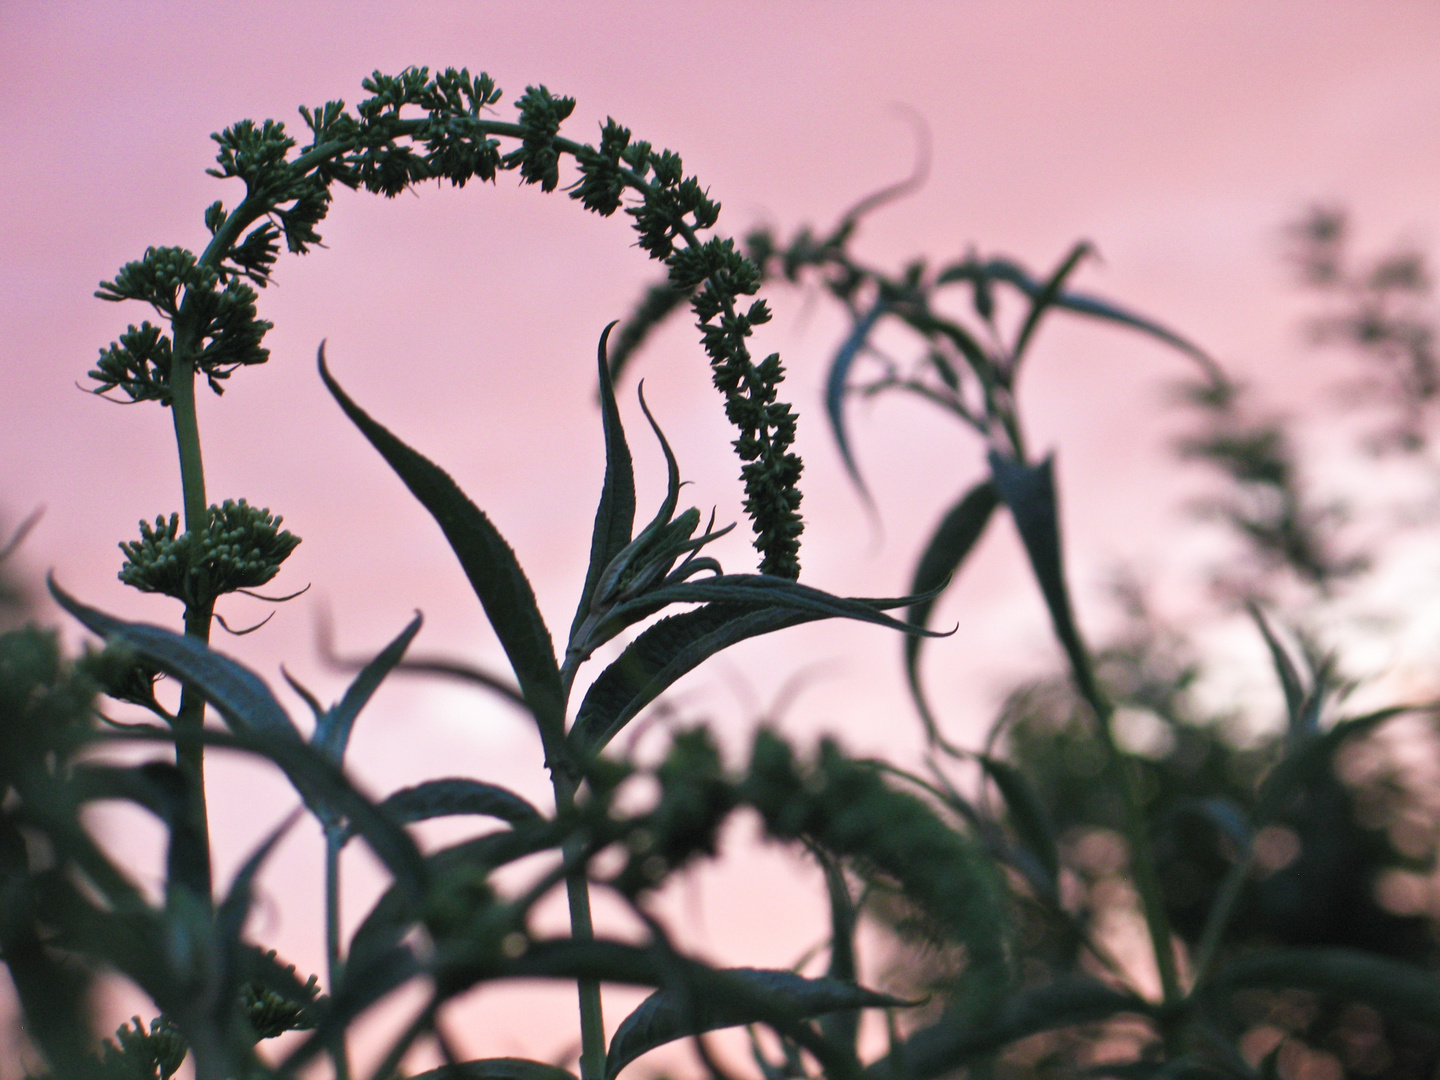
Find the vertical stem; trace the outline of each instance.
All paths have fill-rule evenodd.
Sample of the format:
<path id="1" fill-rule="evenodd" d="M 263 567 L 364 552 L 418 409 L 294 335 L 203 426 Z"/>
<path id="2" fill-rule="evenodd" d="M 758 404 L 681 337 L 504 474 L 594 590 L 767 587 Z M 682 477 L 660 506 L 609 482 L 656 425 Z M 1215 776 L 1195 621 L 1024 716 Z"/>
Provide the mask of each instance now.
<path id="1" fill-rule="evenodd" d="M 327 981 L 332 997 L 339 992 L 344 976 L 344 960 L 341 949 L 340 898 L 340 874 L 341 832 L 338 827 L 328 824 L 324 826 L 325 849 L 325 861 Z M 349 1080 L 350 1072 L 344 1030 L 338 1032 L 330 1051 L 336 1080 Z"/>
<path id="2" fill-rule="evenodd" d="M 581 1051 L 580 1062 L 581 1080 L 599 1080 L 604 1075 L 606 1051 L 600 983 L 592 979 L 582 979 L 577 982 L 581 1027 Z M 594 935 L 586 870 L 582 866 L 567 874 L 566 885 L 572 937 L 578 940 L 591 940 Z M 553 775 L 557 814 L 564 814 L 573 808 L 577 784 L 565 769 L 556 768 Z M 563 853 L 567 862 L 576 856 L 583 841 L 573 840 L 566 843 Z"/>
<path id="3" fill-rule="evenodd" d="M 189 335 L 177 324 L 169 379 L 172 411 L 180 464 L 186 533 L 203 530 L 209 521 L 194 391 L 195 372 Z M 176 762 L 191 794 L 189 801 L 192 828 L 204 841 L 205 865 L 202 873 L 206 886 L 204 898 L 207 902 L 211 899 L 207 808 L 203 772 L 203 748 L 199 740 L 185 740 L 176 746 Z M 175 725 L 181 732 L 198 732 L 204 725 L 205 700 L 188 684 L 183 691 Z M 185 634 L 208 644 L 213 614 L 213 597 L 187 607 L 185 618 Z"/>

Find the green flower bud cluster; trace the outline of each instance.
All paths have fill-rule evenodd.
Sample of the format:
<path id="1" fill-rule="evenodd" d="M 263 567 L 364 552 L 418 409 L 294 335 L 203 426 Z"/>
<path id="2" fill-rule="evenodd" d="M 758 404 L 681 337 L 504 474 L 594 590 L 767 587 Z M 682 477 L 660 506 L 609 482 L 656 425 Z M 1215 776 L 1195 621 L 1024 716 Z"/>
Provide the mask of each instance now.
<path id="1" fill-rule="evenodd" d="M 148 1032 L 137 1015 L 130 1024 L 122 1024 L 115 1032 L 114 1041 L 106 1040 L 101 1049 L 101 1066 L 98 1075 L 108 1080 L 166 1080 L 178 1071 L 189 1050 L 179 1031 L 167 1017 L 158 1017 L 151 1021 Z"/>
<path id="2" fill-rule="evenodd" d="M 126 264 L 111 282 L 102 282 L 95 296 L 110 301 L 139 300 L 148 303 L 168 321 L 183 320 L 193 333 L 195 367 L 204 373 L 215 392 L 222 393 L 221 383 L 236 367 L 264 363 L 270 354 L 259 344 L 272 324 L 256 318 L 256 292 L 237 278 L 238 270 L 228 271 L 222 288 L 220 270 L 200 265 L 196 255 L 182 248 L 151 248 L 140 259 Z M 172 339 L 147 321 L 139 327 L 132 325 L 120 339 L 101 351 L 97 366 L 88 375 L 98 383 L 97 395 L 119 387 L 133 400 L 159 400 L 164 406 L 171 403 L 170 379 L 173 353 Z M 244 256 L 254 262 L 254 250 Z"/>
<path id="3" fill-rule="evenodd" d="M 241 993 L 241 1003 L 256 1038 L 262 1040 L 276 1037 L 290 1031 L 313 1030 L 316 1025 L 314 1004 L 319 996 L 318 977 L 311 974 L 302 991 L 306 997 L 305 1001 L 296 1001 L 285 997 L 255 982 L 245 983 Z"/>
<path id="4" fill-rule="evenodd" d="M 154 527 L 140 522 L 141 540 L 119 544 L 127 559 L 118 576 L 121 581 L 140 590 L 172 596 L 190 606 L 204 606 L 225 593 L 261 586 L 271 580 L 301 539 L 280 528 L 283 518 L 250 506 L 243 499 L 209 507 L 209 519 L 204 530 L 179 533 L 179 516 L 157 517 Z"/>

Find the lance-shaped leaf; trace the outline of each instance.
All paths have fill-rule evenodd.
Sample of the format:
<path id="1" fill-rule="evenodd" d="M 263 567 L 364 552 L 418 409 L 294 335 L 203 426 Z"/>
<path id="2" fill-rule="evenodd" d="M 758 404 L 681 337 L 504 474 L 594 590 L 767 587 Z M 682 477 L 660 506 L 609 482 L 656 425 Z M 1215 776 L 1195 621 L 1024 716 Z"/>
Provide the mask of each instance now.
<path id="1" fill-rule="evenodd" d="M 817 614 L 714 603 L 663 619 L 644 631 L 597 677 L 585 695 L 570 734 L 571 742 L 582 759 L 599 752 L 627 723 L 674 682 L 714 654 L 742 640 L 824 617 Z"/>
<path id="2" fill-rule="evenodd" d="M 650 996 L 617 1028 L 607 1055 L 605 1075 L 610 1080 L 639 1056 L 670 1041 L 719 1029 L 769 1021 L 776 1012 L 796 1021 L 866 1007 L 896 1007 L 907 1003 L 834 978 L 808 979 L 788 971 L 740 968 L 714 972 L 685 986 L 666 986 Z"/>
<path id="3" fill-rule="evenodd" d="M 1074 620 L 1065 581 L 1052 456 L 1037 466 L 1031 466 L 991 450 L 989 459 L 995 483 L 1000 495 L 1010 510 L 1050 614 L 1055 633 L 1070 660 L 1077 677 L 1084 677 L 1089 668 Z M 1082 695 L 1094 701 L 1093 687 L 1081 687 Z"/>
<path id="4" fill-rule="evenodd" d="M 914 595 L 896 598 L 842 598 L 779 576 L 759 574 L 735 574 L 675 582 L 652 589 L 635 601 L 617 606 L 611 617 L 627 625 L 672 603 L 723 603 L 812 613 L 819 617 L 843 617 L 871 623 L 908 633 L 922 633 L 935 637 L 947 635 L 918 629 L 884 614 L 885 610 L 910 606 L 927 597 Z"/>
<path id="5" fill-rule="evenodd" d="M 541 818 L 538 810 L 525 799 L 503 787 L 466 778 L 445 778 L 426 781 L 418 785 L 401 789 L 386 797 L 380 804 L 380 810 L 400 825 L 447 816 L 472 815 L 492 817 L 512 824 Z"/>
<path id="6" fill-rule="evenodd" d="M 1216 973 L 1206 988 L 1210 993 L 1250 988 L 1301 989 L 1340 999 L 1367 1004 L 1388 1018 L 1419 1023 L 1440 1031 L 1440 978 L 1431 970 L 1359 950 L 1337 948 L 1264 949 L 1236 959 Z"/>
<path id="7" fill-rule="evenodd" d="M 261 677 L 195 639 L 150 624 L 125 622 L 82 604 L 60 588 L 51 577 L 47 584 L 58 604 L 89 629 L 105 639 L 121 642 L 139 657 L 194 688 L 211 703 L 237 733 L 266 735 L 301 741 L 298 730 Z"/>
<path id="8" fill-rule="evenodd" d="M 632 537 L 636 501 L 632 460 L 618 410 L 607 352 L 607 340 L 616 323 L 612 322 L 604 330 L 598 348 L 599 385 L 606 458 L 606 465 L 601 495 L 594 523 L 587 575 L 570 633 L 572 643 L 590 610 L 591 601 L 602 574 L 620 552 L 629 544 Z"/>
<path id="9" fill-rule="evenodd" d="M 564 711 L 560 679 L 551 638 L 538 609 L 532 589 L 513 552 L 493 524 L 443 470 L 395 437 L 351 400 L 327 371 L 322 345 L 318 360 L 321 377 L 336 401 L 437 522 L 465 572 L 513 668 L 523 694 L 547 743 L 563 737 Z"/>
<path id="10" fill-rule="evenodd" d="M 874 326 L 889 308 L 888 302 L 878 298 L 874 305 L 857 320 L 850 334 L 837 351 L 831 362 L 826 381 L 825 402 L 830 425 L 847 472 L 867 505 L 873 505 L 873 501 L 860 473 L 850 446 L 844 411 L 848 374 L 853 363 L 863 349 Z"/>
<path id="11" fill-rule="evenodd" d="M 400 663 L 409 645 L 421 627 L 423 620 L 418 612 L 404 630 L 371 661 L 363 667 L 347 689 L 341 700 L 318 717 L 311 743 L 336 764 L 342 764 L 356 718 L 385 677 Z"/>
<path id="12" fill-rule="evenodd" d="M 1094 979 L 1082 976 L 1063 976 L 1052 983 L 1016 994 L 980 1023 L 968 1024 L 948 1013 L 937 1022 L 918 1031 L 886 1057 L 872 1064 L 865 1072 L 874 1080 L 900 1076 L 912 1080 L 929 1080 L 953 1072 L 1020 1039 L 1044 1031 L 1100 1021 L 1124 1013 L 1147 1015 L 1152 1009 L 1142 998 L 1114 989 Z"/>
<path id="13" fill-rule="evenodd" d="M 1272 664 L 1280 681 L 1286 704 L 1288 724 L 1291 732 L 1298 732 L 1307 696 L 1303 681 L 1290 655 L 1274 631 L 1260 607 L 1252 602 L 1247 605 L 1247 609 L 1260 632 L 1270 653 Z"/>
<path id="14" fill-rule="evenodd" d="M 992 480 L 987 479 L 975 485 L 946 514 L 928 542 L 912 579 L 911 591 L 916 594 L 932 594 L 911 605 L 907 613 L 907 621 L 914 627 L 925 629 L 936 599 L 947 587 L 982 535 L 999 501 L 999 494 Z M 924 635 L 912 634 L 906 636 L 904 644 L 906 670 L 912 695 L 932 741 L 939 738 L 938 726 L 924 694 L 919 675 L 919 661 Z"/>
<path id="15" fill-rule="evenodd" d="M 886 599 L 841 598 L 782 578 L 765 575 L 726 575 L 662 587 L 643 596 L 650 612 L 670 602 L 702 602 L 703 607 L 663 619 L 639 635 L 593 683 L 581 705 L 569 738 L 581 757 L 598 753 L 634 716 L 674 682 L 709 657 L 742 640 L 818 619 L 837 617 L 852 618 L 910 632 L 920 632 L 880 612 L 909 604 L 917 597 Z M 623 619 L 634 613 L 621 608 L 616 616 Z"/>
<path id="16" fill-rule="evenodd" d="M 518 1058 L 489 1058 L 447 1065 L 415 1075 L 410 1080 L 576 1080 L 575 1076 L 568 1070 L 554 1064 Z"/>

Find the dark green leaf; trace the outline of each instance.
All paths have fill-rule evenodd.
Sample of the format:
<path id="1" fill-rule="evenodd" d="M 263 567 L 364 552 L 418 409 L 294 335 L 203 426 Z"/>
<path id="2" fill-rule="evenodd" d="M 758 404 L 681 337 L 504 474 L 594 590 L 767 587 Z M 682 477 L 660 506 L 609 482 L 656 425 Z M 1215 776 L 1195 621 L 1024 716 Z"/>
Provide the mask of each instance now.
<path id="1" fill-rule="evenodd" d="M 607 1057 L 605 1075 L 609 1080 L 642 1054 L 676 1039 L 723 1028 L 768 1021 L 777 1014 L 796 1020 L 865 1007 L 897 1007 L 905 1002 L 851 984 L 829 979 L 807 979 L 792 972 L 741 968 L 710 972 L 687 986 L 665 987 L 650 996 L 621 1023 L 612 1040 Z"/>
<path id="2" fill-rule="evenodd" d="M 641 633 L 595 680 L 584 697 L 569 739 L 582 759 L 597 753 L 634 717 L 670 685 L 712 655 L 740 641 L 772 631 L 825 617 L 821 614 L 715 603 L 663 619 Z"/>
<path id="3" fill-rule="evenodd" d="M 1001 793 L 1009 810 L 1010 820 L 1022 845 L 1038 862 L 1044 878 L 1034 883 L 1052 897 L 1058 896 L 1059 870 L 1058 844 L 1053 823 L 1043 802 L 1025 775 L 1007 762 L 987 755 L 978 755 L 977 760 Z"/>
<path id="4" fill-rule="evenodd" d="M 850 334 L 837 351 L 831 362 L 826 381 L 825 400 L 828 418 L 844 464 L 848 474 L 867 504 L 872 504 L 872 499 L 862 478 L 850 447 L 844 413 L 848 374 L 853 362 L 865 346 L 871 330 L 888 309 L 888 302 L 879 298 L 868 312 L 857 320 Z"/>
<path id="5" fill-rule="evenodd" d="M 1341 948 L 1267 949 L 1238 958 L 1216 973 L 1209 985 L 1210 992 L 1258 987 L 1303 989 L 1343 1000 L 1365 1003 L 1390 1019 L 1414 1022 L 1440 1029 L 1440 978 L 1431 970 L 1365 952 Z"/>
<path id="6" fill-rule="evenodd" d="M 928 1080 L 952 1072 L 1015 1041 L 1040 1032 L 1080 1024 L 1094 1023 L 1122 1013 L 1149 1014 L 1150 1006 L 1137 996 L 1112 989 L 1096 980 L 1082 976 L 1065 976 L 1047 985 L 1020 992 L 1005 1002 L 998 1013 L 973 1026 L 958 1022 L 949 1013 L 934 1024 L 915 1032 L 899 1049 L 866 1069 L 873 1080 L 903 1077 L 907 1080 Z"/>
<path id="7" fill-rule="evenodd" d="M 319 718 L 311 742 L 316 748 L 337 764 L 342 764 L 355 719 L 383 680 L 401 661 L 409 645 L 421 627 L 423 619 L 418 612 L 415 617 L 399 635 L 371 661 L 365 665 L 347 689 L 341 700 Z"/>
<path id="8" fill-rule="evenodd" d="M 607 353 L 607 340 L 616 323 L 611 322 L 604 330 L 598 349 L 599 382 L 606 457 L 606 466 L 601 496 L 594 523 L 587 575 L 570 633 L 572 643 L 589 610 L 592 597 L 602 574 L 617 554 L 628 545 L 632 537 L 636 501 L 632 460 L 619 415 Z"/>
<path id="9" fill-rule="evenodd" d="M 519 1058 L 490 1058 L 448 1065 L 416 1075 L 410 1080 L 576 1080 L 574 1074 L 556 1065 Z"/>
<path id="10" fill-rule="evenodd" d="M 1065 581 L 1052 456 L 1037 466 L 1031 466 L 991 450 L 989 457 L 993 477 L 1000 495 L 1010 510 L 1050 614 L 1055 633 L 1071 660 L 1072 667 L 1077 673 L 1089 671 L 1082 643 L 1075 625 Z M 1093 688 L 1081 687 L 1082 696 L 1094 700 Z"/>
<path id="11" fill-rule="evenodd" d="M 443 470 L 403 443 L 350 400 L 327 370 L 322 346 L 319 357 L 320 375 L 337 402 L 436 520 L 475 590 L 515 672 L 523 694 L 547 743 L 563 736 L 564 723 L 563 696 L 551 639 L 535 601 L 533 592 L 513 552 L 485 514 L 474 505 Z"/>
<path id="12" fill-rule="evenodd" d="M 934 594 L 911 605 L 907 613 L 907 621 L 914 627 L 928 628 L 929 615 L 938 596 L 949 584 L 982 535 L 999 500 L 998 490 L 992 480 L 987 479 L 975 485 L 946 514 L 934 532 L 922 555 L 912 579 L 911 592 L 918 594 Z M 932 740 L 938 739 L 938 727 L 924 695 L 919 676 L 919 655 L 924 639 L 923 635 L 907 635 L 904 645 L 906 669 L 912 694 Z"/>
<path id="13" fill-rule="evenodd" d="M 302 741 L 297 728 L 261 678 L 252 672 L 195 639 L 157 626 L 123 621 L 83 605 L 63 591 L 51 577 L 48 587 L 58 603 L 91 631 L 109 640 L 116 640 L 169 675 L 195 687 L 218 711 L 237 733 L 266 735 Z"/>
<path id="14" fill-rule="evenodd" d="M 1038 291 L 1030 295 L 1031 305 L 1011 353 L 1011 365 L 1018 367 L 1032 337 L 1045 313 L 1058 302 L 1063 292 L 1064 283 L 1085 255 L 1093 254 L 1093 246 L 1083 241 L 1076 244 L 1057 269 Z"/>

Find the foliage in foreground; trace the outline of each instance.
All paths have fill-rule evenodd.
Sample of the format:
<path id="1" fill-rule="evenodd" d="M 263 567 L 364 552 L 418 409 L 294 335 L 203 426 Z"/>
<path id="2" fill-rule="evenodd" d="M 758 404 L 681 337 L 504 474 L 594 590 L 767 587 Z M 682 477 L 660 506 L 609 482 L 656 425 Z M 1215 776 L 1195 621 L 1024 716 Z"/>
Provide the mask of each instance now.
<path id="1" fill-rule="evenodd" d="M 1248 752 L 1229 747 L 1185 702 L 1185 669 L 1155 655 L 1153 633 L 1126 649 L 1091 650 L 1076 623 L 1065 574 L 1053 463 L 1028 449 L 1015 391 L 1023 360 L 1051 311 L 1079 313 L 1145 334 L 1199 364 L 1198 397 L 1226 421 L 1235 390 L 1205 353 L 1154 321 L 1068 287 L 1086 245 L 1041 278 L 1008 259 L 967 257 L 933 272 L 918 263 L 895 277 L 859 265 L 847 245 L 871 198 L 825 237 L 705 239 L 720 209 L 679 161 L 608 120 L 595 147 L 558 135 L 574 102 L 529 87 L 513 124 L 488 117 L 500 94 L 486 75 L 417 70 L 373 78 L 354 114 L 337 101 L 303 113 L 312 141 L 300 150 L 279 124 L 242 122 L 220 134 L 217 175 L 246 185 L 235 209 L 211 205 L 205 251 L 153 247 L 100 288 L 103 299 L 146 302 L 164 325 L 133 325 L 96 361 L 95 388 L 170 408 L 181 462 L 183 514 L 161 515 L 123 546 L 122 582 L 181 601 L 184 632 L 114 618 L 49 583 L 55 599 L 105 646 L 68 660 L 51 633 L 28 627 L 0 636 L 0 944 L 42 1066 L 57 1078 L 165 1078 L 189 1057 L 200 1080 L 293 1075 L 323 1057 L 337 1078 L 353 1074 L 346 1033 L 364 1011 L 408 983 L 426 987 L 426 1001 L 368 1074 L 388 1079 L 417 1043 L 431 1042 L 447 1062 L 429 1080 L 565 1080 L 562 1066 L 516 1059 L 457 1061 L 440 1007 L 486 981 L 559 978 L 577 985 L 582 1080 L 610 1080 L 652 1048 L 692 1036 L 704 1067 L 723 1076 L 703 1036 L 722 1027 L 769 1027 L 783 1055 L 754 1046 L 765 1080 L 805 1075 L 906 1080 L 1017 1067 L 1013 1048 L 1040 1040 L 1053 1057 L 1035 1068 L 1121 1077 L 1275 1074 L 1279 1052 L 1252 1053 L 1253 1003 L 1300 992 L 1408 1033 L 1418 1056 L 1393 1074 L 1419 1075 L 1434 1058 L 1440 1006 L 1427 927 L 1375 907 L 1367 875 L 1397 863 L 1397 851 L 1354 812 L 1359 794 L 1336 779 L 1335 759 L 1406 708 L 1345 716 L 1335 666 L 1317 649 L 1296 650 L 1254 609 L 1288 703 L 1284 734 Z M 567 158 L 577 171 L 570 195 L 603 216 L 624 208 L 647 251 L 668 269 L 610 350 L 607 328 L 596 353 L 606 464 L 586 573 L 563 649 L 556 648 L 515 552 L 452 478 L 349 397 L 320 355 L 319 375 L 342 410 L 442 528 L 512 666 L 508 675 L 404 659 L 422 624 L 417 615 L 329 707 L 292 681 L 313 714 L 308 737 L 261 677 L 208 645 L 220 598 L 270 584 L 298 541 L 267 508 L 207 502 L 194 404 L 197 375 L 218 392 L 235 370 L 267 361 L 256 303 L 280 252 L 313 247 L 335 183 L 392 196 L 423 180 L 492 181 L 504 170 L 551 192 Z M 826 409 L 850 475 L 862 481 L 847 435 L 845 402 L 852 393 L 912 392 L 943 407 L 982 438 L 988 474 L 946 512 L 914 571 L 913 596 L 844 599 L 799 582 L 799 467 L 776 355 L 754 364 L 746 341 L 770 314 L 753 296 L 765 278 L 818 281 L 853 317 L 830 371 Z M 705 728 L 677 729 L 661 761 L 645 767 L 614 750 L 615 737 L 682 676 L 731 644 L 822 618 L 850 618 L 901 632 L 913 699 L 936 752 L 930 776 L 851 757 L 831 741 L 807 752 L 762 729 L 743 764 L 727 766 Z M 729 574 L 703 549 L 722 532 L 679 504 L 680 466 L 647 410 L 669 480 L 657 513 L 639 529 L 629 438 L 621 425 L 612 381 L 652 325 L 688 301 L 733 424 L 761 572 Z M 1015 521 L 1069 668 L 1067 678 L 1016 697 L 983 750 L 952 747 L 920 677 L 932 607 L 997 514 Z M 832 921 L 825 974 L 714 968 L 679 951 L 647 905 L 656 888 L 714 849 L 723 822 L 742 809 L 824 869 Z M 488 777 L 440 777 L 372 801 L 350 784 L 343 767 L 353 725 L 381 680 L 408 663 L 466 677 L 520 706 L 536 725 L 553 785 L 554 807 L 536 807 Z M 245 936 L 255 879 L 274 845 L 304 812 L 324 831 L 328 966 L 321 986 Z M 258 756 L 283 772 L 301 800 L 222 891 L 211 880 L 203 751 L 219 746 Z M 121 799 L 153 813 L 169 833 L 163 901 L 154 905 L 80 824 L 87 803 Z M 930 1005 L 857 984 L 856 925 L 862 917 L 885 917 L 928 948 Z M 98 970 L 119 972 L 147 993 L 159 1012 L 98 1046 L 89 1033 L 85 992 Z M 1149 996 L 1098 934 L 1106 884 L 1133 897 L 1161 983 Z M 348 942 L 339 933 L 340 852 L 356 839 L 370 847 L 392 880 Z M 1250 538 L 1316 584 L 1354 570 L 1309 542 L 1311 520 L 1251 520 Z M 1288 474 L 1244 469 L 1276 443 L 1221 439 L 1214 427 L 1194 447 L 1243 482 L 1285 486 Z M 589 910 L 593 889 L 616 894 L 650 930 L 640 945 L 597 936 Z M 883 323 L 914 334 L 921 358 L 912 370 L 884 357 L 871 383 L 853 379 Z M 495 822 L 492 830 L 426 854 L 406 826 L 454 814 Z M 1142 705 L 1168 727 L 1171 749 L 1140 757 L 1119 736 L 1126 712 Z M 639 984 L 654 992 L 605 1039 L 601 984 Z M 534 905 L 559 889 L 568 895 L 571 933 L 546 937 L 531 926 Z M 541 852 L 550 867 L 523 893 L 497 888 L 495 871 Z M 857 1033 L 862 1010 L 886 1013 L 889 1049 L 864 1061 Z M 173 746 L 173 760 L 114 765 L 102 749 L 130 742 Z M 1097 1061 L 1084 1032 L 1112 1039 L 1126 1025 L 1141 1032 L 1124 1060 Z M 572 704 L 580 667 L 617 637 L 627 643 Z M 955 765 L 976 766 L 999 800 L 964 793 Z M 939 296 L 968 289 L 975 320 L 955 317 Z M 149 712 L 142 723 L 111 720 L 105 699 Z M 184 688 L 174 711 L 155 692 L 162 674 Z M 642 782 L 657 793 L 640 811 L 623 793 Z M 997 313 L 1017 297 L 1023 312 L 1012 328 Z M 1343 909 L 1320 919 L 1317 892 Z M 282 1055 L 259 1047 L 293 1031 Z M 1326 866 L 1318 854 L 1342 849 L 1348 861 Z"/>

